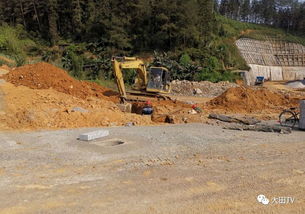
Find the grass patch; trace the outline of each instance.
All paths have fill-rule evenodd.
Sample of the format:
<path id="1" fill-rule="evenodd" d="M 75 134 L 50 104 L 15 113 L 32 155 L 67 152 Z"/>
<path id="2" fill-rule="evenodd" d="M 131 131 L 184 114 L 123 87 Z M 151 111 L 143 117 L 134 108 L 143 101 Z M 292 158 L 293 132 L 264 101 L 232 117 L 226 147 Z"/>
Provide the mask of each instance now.
<path id="1" fill-rule="evenodd" d="M 284 30 L 279 28 L 275 28 L 270 26 L 255 24 L 242 22 L 226 18 L 227 17 L 221 16 L 217 16 L 217 20 L 221 23 L 222 23 L 222 26 L 220 30 L 220 35 L 224 36 L 224 37 L 237 39 L 242 38 L 247 38 L 265 41 L 269 38 L 272 38 L 277 40 L 296 43 L 301 43 L 299 44 L 305 45 L 305 37 L 299 36 L 295 34 L 285 32 Z"/>
<path id="2" fill-rule="evenodd" d="M 0 27 L 0 47 L 1 53 L 13 58 L 16 63 L 16 66 L 20 66 L 26 63 L 27 59 L 27 52 L 32 48 L 36 46 L 35 42 L 28 38 L 27 34 L 23 29 L 21 25 L 19 25 L 15 27 L 11 27 L 7 25 L 3 25 L 1 26 Z"/>

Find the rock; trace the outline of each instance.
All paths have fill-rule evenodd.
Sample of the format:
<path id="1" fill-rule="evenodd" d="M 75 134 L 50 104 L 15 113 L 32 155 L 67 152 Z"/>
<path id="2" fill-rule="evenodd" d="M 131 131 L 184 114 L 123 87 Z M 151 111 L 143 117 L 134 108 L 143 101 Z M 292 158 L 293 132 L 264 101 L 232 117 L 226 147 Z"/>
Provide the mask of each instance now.
<path id="1" fill-rule="evenodd" d="M 74 107 L 71 111 L 71 112 L 75 112 L 88 113 L 89 111 L 81 107 Z"/>
<path id="2" fill-rule="evenodd" d="M 215 114 L 210 114 L 209 117 L 210 119 L 214 119 L 219 120 L 224 122 L 233 123 L 239 123 L 247 125 L 254 125 L 260 123 L 261 121 L 254 118 L 246 117 L 235 117 L 223 115 Z"/>
<path id="3" fill-rule="evenodd" d="M 243 130 L 250 131 L 266 132 L 270 132 L 275 133 L 275 132 L 283 134 L 290 134 L 292 131 L 292 129 L 287 127 L 281 127 L 274 125 L 259 124 L 255 125 L 245 125 L 236 124 L 232 125 L 224 127 L 225 129 L 236 130 L 245 131 Z"/>
<path id="4" fill-rule="evenodd" d="M 197 88 L 195 89 L 194 90 L 194 94 L 198 94 L 196 95 L 200 94 L 203 94 L 202 90 L 198 88 Z"/>
<path id="5" fill-rule="evenodd" d="M 129 122 L 125 124 L 126 127 L 130 127 L 135 126 L 134 122 Z"/>
<path id="6" fill-rule="evenodd" d="M 188 112 L 188 113 L 192 115 L 198 114 L 199 113 L 195 110 L 193 109 Z"/>

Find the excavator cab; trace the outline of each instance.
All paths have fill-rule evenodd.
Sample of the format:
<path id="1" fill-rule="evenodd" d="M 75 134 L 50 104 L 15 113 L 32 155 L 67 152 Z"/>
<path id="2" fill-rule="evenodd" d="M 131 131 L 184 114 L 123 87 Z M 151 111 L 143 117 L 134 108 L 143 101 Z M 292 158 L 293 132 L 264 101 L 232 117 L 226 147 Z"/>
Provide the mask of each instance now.
<path id="1" fill-rule="evenodd" d="M 160 93 L 170 93 L 171 88 L 170 87 L 170 75 L 169 70 L 163 67 L 151 67 L 148 71 L 148 82 L 146 90 L 147 92 Z"/>

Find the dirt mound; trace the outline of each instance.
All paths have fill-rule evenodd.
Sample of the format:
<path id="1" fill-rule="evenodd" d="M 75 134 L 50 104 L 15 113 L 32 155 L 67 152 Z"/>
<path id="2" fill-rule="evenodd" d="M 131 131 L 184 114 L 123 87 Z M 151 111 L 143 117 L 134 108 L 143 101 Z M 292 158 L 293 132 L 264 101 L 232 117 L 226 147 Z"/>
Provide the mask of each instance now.
<path id="1" fill-rule="evenodd" d="M 59 92 L 71 95 L 78 98 L 85 99 L 90 97 L 94 97 L 106 99 L 114 101 L 118 100 L 117 94 L 109 89 L 102 87 L 95 83 L 80 81 L 76 80 L 69 76 L 67 72 L 52 65 L 47 63 L 36 63 L 38 64 L 27 65 L 20 67 L 16 68 L 6 75 L 4 77 L 5 80 L 17 86 L 23 85 L 28 87 L 32 89 L 49 89 L 51 88 Z"/>
<path id="2" fill-rule="evenodd" d="M 224 110 L 231 113 L 253 113 L 272 112 L 281 110 L 284 108 L 293 107 L 298 105 L 298 100 L 289 97 L 289 96 L 274 92 L 267 89 L 257 89 L 257 90 L 249 88 L 240 87 L 238 88 L 233 88 L 229 89 L 224 93 L 218 97 L 212 100 L 207 104 L 208 108 L 213 109 L 219 109 Z"/>
<path id="3" fill-rule="evenodd" d="M 0 112 L 0 129 L 14 130 L 19 129 L 25 130 L 46 129 L 74 128 L 87 127 L 112 126 L 123 126 L 128 123 L 132 123 L 136 125 L 149 125 L 153 124 L 150 117 L 143 117 L 140 115 L 130 114 L 121 112 L 113 102 L 102 99 L 92 97 L 85 100 L 50 89 L 41 89 L 43 90 L 32 89 L 23 86 L 17 87 L 9 83 L 4 83 L 0 88 L 6 96 L 3 97 L 5 105 L 3 112 Z"/>

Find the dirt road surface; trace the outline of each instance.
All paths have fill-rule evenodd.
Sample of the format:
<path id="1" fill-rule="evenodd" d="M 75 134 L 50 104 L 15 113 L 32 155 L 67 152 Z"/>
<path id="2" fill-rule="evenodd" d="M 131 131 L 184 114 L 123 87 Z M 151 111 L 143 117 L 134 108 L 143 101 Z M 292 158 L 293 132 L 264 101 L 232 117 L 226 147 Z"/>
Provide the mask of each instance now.
<path id="1" fill-rule="evenodd" d="M 289 135 L 224 130 L 220 127 L 201 124 L 190 124 L 185 125 L 154 127 L 132 127 L 108 128 L 110 136 L 102 140 L 88 143 L 77 141 L 78 134 L 97 129 L 88 129 L 30 132 L 0 132 L 0 213 L 130 213 L 134 214 L 141 213 L 223 213 L 305 213 L 305 132 L 296 131 Z M 295 203 L 283 204 L 271 203 L 277 197 L 292 197 Z M 256 197 L 263 193 L 270 201 L 270 205 L 264 205 L 258 202 Z"/>
<path id="2" fill-rule="evenodd" d="M 0 78 L 0 111 L 0 115 L 4 115 L 5 113 L 5 103 L 3 101 L 4 98 L 3 98 L 5 94 L 4 93 L 1 87 L 5 82 L 6 81 Z M 0 77 L 3 75 L 8 73 L 8 70 L 6 70 L 0 67 Z M 3 129 L 3 124 L 0 124 L 0 129 Z"/>

